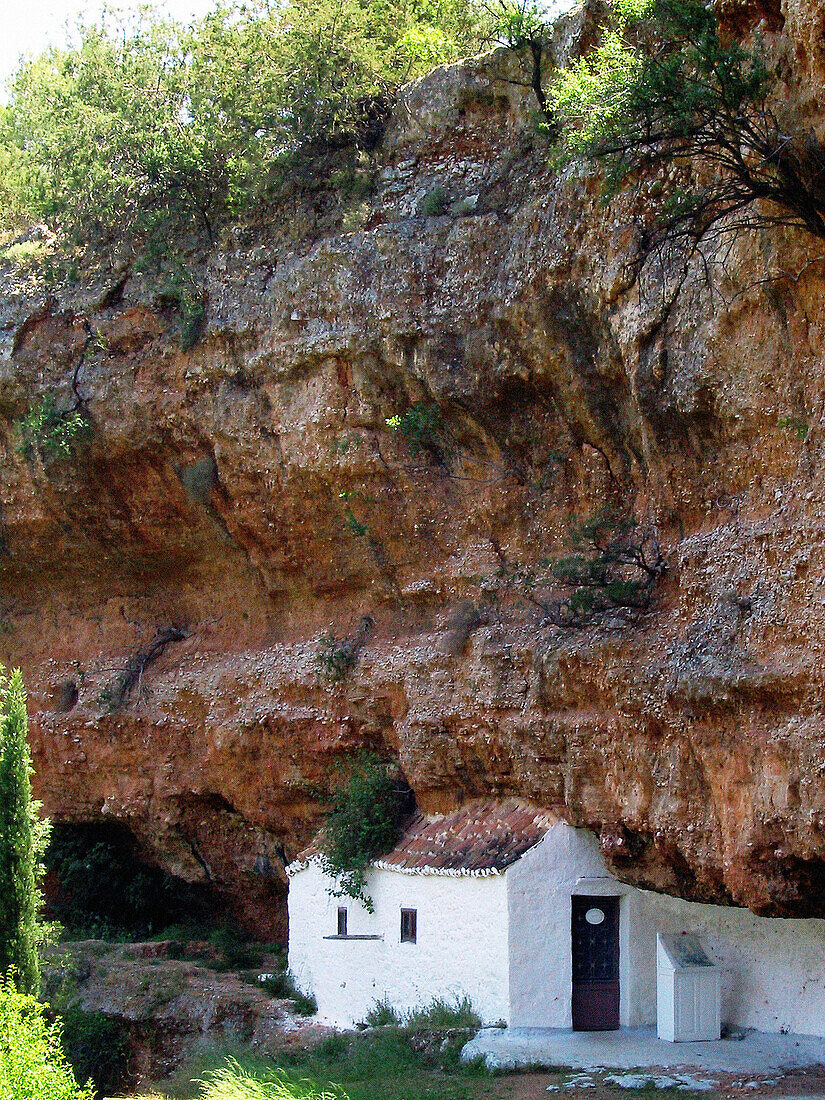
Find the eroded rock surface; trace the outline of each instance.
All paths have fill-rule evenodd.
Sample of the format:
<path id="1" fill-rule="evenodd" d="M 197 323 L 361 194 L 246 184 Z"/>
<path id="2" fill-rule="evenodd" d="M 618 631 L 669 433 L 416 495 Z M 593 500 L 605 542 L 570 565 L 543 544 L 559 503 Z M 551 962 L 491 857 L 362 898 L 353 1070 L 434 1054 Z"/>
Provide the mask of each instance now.
<path id="1" fill-rule="evenodd" d="M 823 248 L 803 234 L 779 229 L 729 240 L 708 271 L 693 268 L 672 309 L 663 309 L 674 275 L 652 269 L 635 285 L 626 274 L 637 243 L 628 205 L 600 206 L 596 179 L 553 172 L 534 129 L 529 92 L 500 78 L 511 61 L 496 55 L 440 70 L 404 92 L 381 145 L 373 192 L 337 205 L 299 195 L 285 215 L 228 233 L 205 263 L 206 324 L 199 344 L 181 351 L 179 315 L 128 267 L 49 295 L 7 279 L 2 311 L 2 650 L 7 664 L 21 664 L 30 689 L 37 792 L 56 821 L 124 820 L 150 857 L 186 879 L 215 882 L 262 934 L 284 934 L 284 865 L 313 833 L 340 763 L 361 745 L 394 752 L 425 810 L 481 794 L 521 795 L 595 831 L 620 878 L 694 899 L 732 901 L 763 913 L 825 916 L 825 739 L 822 734 L 822 650 L 825 642 Z M 572 523 L 610 505 L 657 529 L 667 566 L 652 608 L 635 626 L 606 623 L 575 632 L 551 626 L 523 593 L 502 588 L 501 565 L 526 567 L 564 549 Z M 796 119 L 823 130 L 823 41 L 819 5 L 792 0 L 780 8 L 740 4 L 728 17 L 742 30 L 759 29 L 782 72 L 777 95 Z M 74 382 L 86 402 L 95 431 L 70 461 L 25 460 L 13 424 L 48 391 L 66 400 Z M 420 402 L 440 409 L 439 433 L 417 448 L 385 422 Z M 354 639 L 362 624 L 356 665 L 339 684 L 324 676 L 325 634 Z M 557 53 L 568 51 L 582 30 L 576 18 L 558 29 Z M 421 204 L 441 187 L 444 214 L 425 217 Z"/>

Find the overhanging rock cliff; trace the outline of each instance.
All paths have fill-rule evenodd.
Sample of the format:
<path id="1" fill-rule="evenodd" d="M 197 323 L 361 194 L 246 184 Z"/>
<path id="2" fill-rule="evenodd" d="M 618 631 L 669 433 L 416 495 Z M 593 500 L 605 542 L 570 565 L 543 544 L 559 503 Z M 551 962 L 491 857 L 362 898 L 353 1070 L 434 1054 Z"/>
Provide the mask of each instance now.
<path id="1" fill-rule="evenodd" d="M 123 820 L 152 860 L 192 881 L 212 881 L 261 932 L 283 932 L 283 865 L 313 833 L 340 763 L 362 745 L 395 754 L 424 809 L 441 810 L 468 796 L 517 794 L 596 832 L 619 877 L 688 898 L 745 904 L 760 913 L 825 916 L 825 755 L 822 652 L 825 643 L 823 275 L 817 242 L 784 230 L 741 237 L 709 272 L 695 268 L 670 309 L 671 274 L 650 269 L 640 284 L 627 277 L 637 240 L 625 201 L 602 207 L 594 178 L 553 172 L 534 126 L 529 92 L 503 79 L 513 61 L 499 54 L 440 70 L 403 92 L 382 142 L 372 191 L 337 203 L 300 192 L 283 215 L 231 232 L 205 261 L 206 325 L 197 346 L 182 351 L 176 311 L 129 267 L 50 294 L 20 286 L 8 271 L 2 311 L 2 650 L 6 663 L 22 665 L 30 689 L 37 792 L 55 821 Z M 633 624 L 608 619 L 577 631 L 553 626 L 514 577 L 563 550 L 574 522 L 607 507 L 623 510 L 657 533 L 666 566 L 650 609 Z M 816 3 L 789 3 L 780 10 L 740 5 L 729 17 L 760 31 L 778 63 L 789 109 L 822 131 L 823 16 Z M 66 398 L 74 383 L 86 401 L 94 432 L 68 462 L 19 455 L 14 423 L 46 393 Z M 339 680 L 329 674 L 330 632 L 354 654 Z M 438 419 L 406 435 L 386 423 L 413 408 Z M 576 17 L 557 31 L 561 54 L 582 31 Z"/>

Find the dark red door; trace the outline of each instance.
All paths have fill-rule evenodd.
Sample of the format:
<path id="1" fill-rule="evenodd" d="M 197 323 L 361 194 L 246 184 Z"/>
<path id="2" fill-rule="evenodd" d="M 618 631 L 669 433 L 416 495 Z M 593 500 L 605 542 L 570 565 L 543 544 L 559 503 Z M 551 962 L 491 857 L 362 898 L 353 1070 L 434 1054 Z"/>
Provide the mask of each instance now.
<path id="1" fill-rule="evenodd" d="M 610 1030 L 619 1028 L 619 898 L 572 896 L 572 999 L 573 1029 L 578 1030 Z"/>

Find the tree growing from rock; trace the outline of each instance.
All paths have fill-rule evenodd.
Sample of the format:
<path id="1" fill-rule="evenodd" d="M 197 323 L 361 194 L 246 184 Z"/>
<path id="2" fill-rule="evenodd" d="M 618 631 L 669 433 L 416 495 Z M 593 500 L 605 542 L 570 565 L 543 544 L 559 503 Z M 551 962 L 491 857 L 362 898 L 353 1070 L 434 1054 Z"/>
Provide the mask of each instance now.
<path id="1" fill-rule="evenodd" d="M 825 240 L 825 150 L 815 138 L 778 114 L 771 95 L 777 79 L 758 43 L 749 48 L 723 37 L 714 5 L 700 0 L 612 0 L 599 44 L 559 73 L 548 89 L 548 100 L 557 125 L 560 160 L 583 159 L 603 170 L 606 197 L 632 185 L 638 187 L 640 239 L 637 264 L 665 246 L 677 245 L 683 254 L 694 255 L 708 238 L 752 228 L 785 225 L 799 227 Z"/>
<path id="2" fill-rule="evenodd" d="M 345 778 L 332 792 L 332 807 L 325 823 L 321 845 L 323 870 L 336 880 L 333 896 L 347 896 L 360 901 L 369 912 L 373 912 L 373 902 L 366 892 L 366 880 L 371 862 L 392 849 L 399 837 L 404 822 L 414 807 L 414 800 L 411 790 L 395 765 L 384 762 L 373 754 L 364 753 L 353 761 Z"/>
<path id="3" fill-rule="evenodd" d="M 48 825 L 39 815 L 39 804 L 33 801 L 30 779 L 32 768 L 27 736 L 26 694 L 20 670 L 15 670 L 8 680 L 4 677 L 0 694 L 0 974 L 9 975 L 21 992 L 33 994 L 39 993 L 40 981 L 38 945 L 42 938 L 43 928 L 38 916 L 42 900 L 39 884 L 43 856 L 48 837 Z"/>

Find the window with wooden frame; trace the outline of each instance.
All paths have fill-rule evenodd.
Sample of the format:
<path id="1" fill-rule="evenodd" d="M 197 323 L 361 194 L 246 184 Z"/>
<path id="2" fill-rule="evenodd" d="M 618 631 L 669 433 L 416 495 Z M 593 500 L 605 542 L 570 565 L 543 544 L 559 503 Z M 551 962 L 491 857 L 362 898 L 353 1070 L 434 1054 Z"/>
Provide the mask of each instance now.
<path id="1" fill-rule="evenodd" d="M 417 943 L 417 910 L 401 908 L 401 925 L 400 936 L 401 942 L 413 943 Z"/>
<path id="2" fill-rule="evenodd" d="M 343 937 L 347 937 L 347 907 L 338 907 L 337 912 L 337 935 Z"/>

